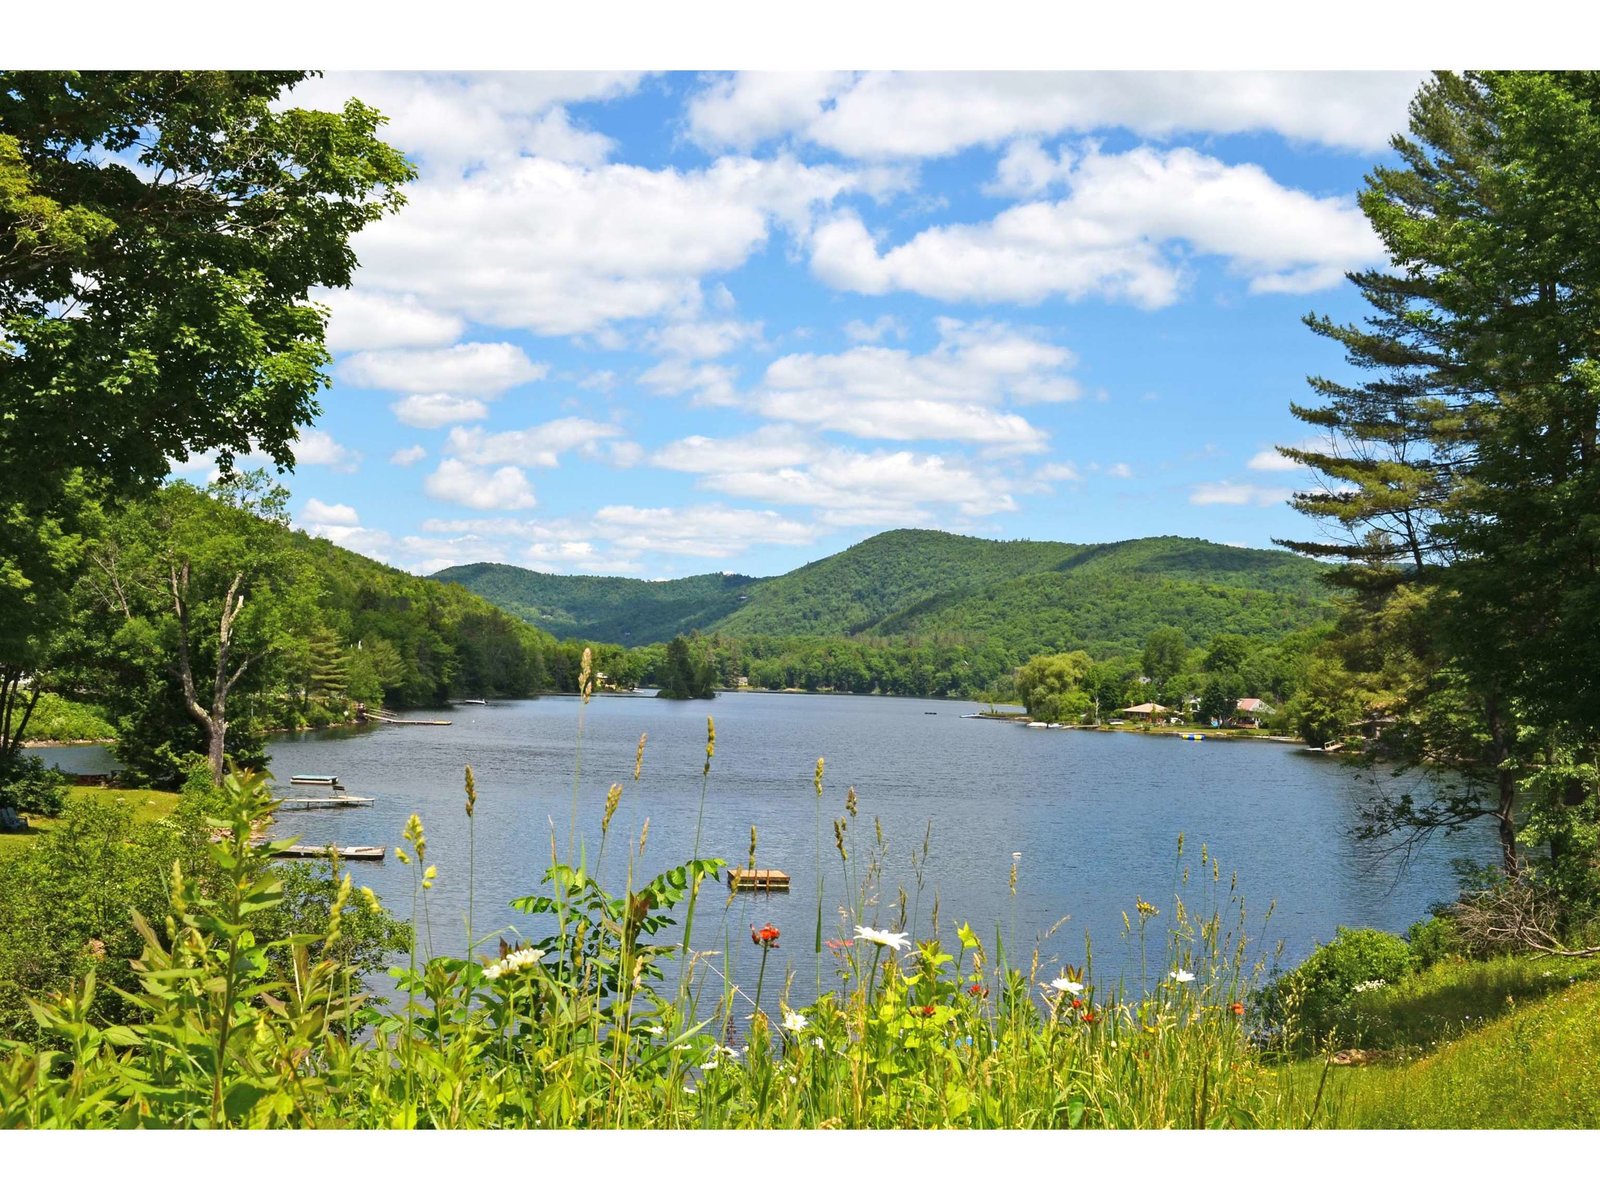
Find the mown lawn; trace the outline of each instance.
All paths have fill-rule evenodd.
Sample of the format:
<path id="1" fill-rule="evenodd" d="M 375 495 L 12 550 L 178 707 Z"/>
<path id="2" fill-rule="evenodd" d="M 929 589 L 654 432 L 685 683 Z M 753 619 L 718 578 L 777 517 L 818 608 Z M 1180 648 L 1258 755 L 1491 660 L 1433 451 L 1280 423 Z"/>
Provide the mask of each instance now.
<path id="1" fill-rule="evenodd" d="M 82 787 L 72 786 L 67 789 L 69 799 L 85 795 L 114 795 L 123 800 L 132 808 L 135 820 L 142 822 L 159 820 L 172 814 L 180 798 L 179 793 L 151 789 Z M 0 834 L 0 858 L 24 852 L 30 848 L 36 835 L 35 833 Z M 29 823 L 36 832 L 46 829 L 54 823 L 52 819 L 30 816 Z"/>

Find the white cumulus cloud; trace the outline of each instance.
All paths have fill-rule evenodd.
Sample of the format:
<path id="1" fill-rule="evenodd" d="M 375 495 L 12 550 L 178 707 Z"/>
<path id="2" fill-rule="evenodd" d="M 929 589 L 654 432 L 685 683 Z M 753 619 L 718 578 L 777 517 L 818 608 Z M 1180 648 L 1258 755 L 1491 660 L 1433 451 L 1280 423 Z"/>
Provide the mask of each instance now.
<path id="1" fill-rule="evenodd" d="M 455 428 L 450 431 L 444 450 L 445 455 L 476 466 L 504 464 L 533 468 L 553 468 L 558 466 L 561 454 L 576 448 L 595 455 L 601 444 L 622 434 L 621 427 L 584 418 L 566 417 L 526 429 L 489 433 L 480 428 Z"/>
<path id="2" fill-rule="evenodd" d="M 1425 76 L 1415 72 L 1229 72 L 1171 71 L 963 72 L 873 73 L 850 77 L 832 73 L 748 73 L 712 79 L 688 106 L 691 137 L 704 146 L 748 148 L 770 138 L 793 137 L 857 159 L 918 158 L 951 154 L 976 145 L 997 145 L 1019 137 L 1046 137 L 1118 126 L 1149 138 L 1188 133 L 1226 134 L 1261 131 L 1357 151 L 1382 151 L 1392 133 L 1405 127 L 1408 103 Z"/>
<path id="3" fill-rule="evenodd" d="M 1304 292 L 1337 285 L 1347 271 L 1382 260 L 1383 249 L 1359 210 L 1349 198 L 1321 198 L 1279 184 L 1255 164 L 1230 165 L 1187 148 L 1164 151 L 1144 146 L 1118 155 L 1089 150 L 1067 173 L 1064 199 L 1018 204 L 986 222 L 932 227 L 884 251 L 856 214 L 841 213 L 818 228 L 812 243 L 812 271 L 828 285 L 874 295 L 901 289 L 943 300 L 1034 304 L 1054 295 L 1074 300 L 1097 296 L 1155 309 L 1177 301 L 1184 285 L 1183 260 L 1165 245 L 1184 242 L 1192 253 L 1219 256 L 1257 292 Z"/>
<path id="4" fill-rule="evenodd" d="M 337 370 L 340 380 L 356 386 L 409 392 L 493 395 L 512 387 L 545 377 L 549 365 L 532 362 L 518 345 L 503 343 L 463 343 L 439 349 L 399 349 L 359 352 L 342 361 Z"/>
<path id="5" fill-rule="evenodd" d="M 402 423 L 416 428 L 431 429 L 449 424 L 484 419 L 488 414 L 488 406 L 480 399 L 456 396 L 446 393 L 413 394 L 393 403 L 390 408 Z"/>
<path id="6" fill-rule="evenodd" d="M 387 295 L 368 291 L 326 290 L 315 294 L 314 298 L 330 307 L 330 315 L 327 332 L 327 347 L 335 352 L 449 345 L 460 337 L 466 325 L 459 317 L 429 309 L 410 295 Z"/>
<path id="7" fill-rule="evenodd" d="M 477 509 L 500 510 L 514 510 L 534 507 L 537 502 L 532 488 L 522 470 L 509 466 L 490 472 L 447 457 L 424 482 L 424 491 L 433 498 Z"/>

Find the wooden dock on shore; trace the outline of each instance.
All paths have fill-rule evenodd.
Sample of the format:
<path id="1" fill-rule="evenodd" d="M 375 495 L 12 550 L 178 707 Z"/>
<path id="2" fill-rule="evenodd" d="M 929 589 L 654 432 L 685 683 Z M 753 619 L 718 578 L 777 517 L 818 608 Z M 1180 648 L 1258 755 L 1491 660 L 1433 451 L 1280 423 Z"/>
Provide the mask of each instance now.
<path id="1" fill-rule="evenodd" d="M 728 875 L 730 888 L 737 890 L 789 890 L 792 878 L 786 872 L 770 869 L 759 869 L 735 868 L 730 870 Z"/>

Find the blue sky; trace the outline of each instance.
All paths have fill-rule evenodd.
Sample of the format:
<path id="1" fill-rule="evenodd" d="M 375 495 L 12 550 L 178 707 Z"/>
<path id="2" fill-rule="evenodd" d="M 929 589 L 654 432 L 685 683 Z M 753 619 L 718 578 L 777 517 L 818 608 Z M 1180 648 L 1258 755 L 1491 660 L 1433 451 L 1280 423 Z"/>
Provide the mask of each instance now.
<path id="1" fill-rule="evenodd" d="M 294 91 L 296 103 L 327 108 L 356 95 L 390 116 L 387 134 L 420 168 L 407 208 L 357 236 L 361 267 L 350 292 L 328 294 L 333 382 L 288 483 L 301 527 L 412 571 L 490 559 L 546 570 L 664 578 L 708 571 L 778 574 L 892 527 L 938 528 L 988 537 L 1099 541 L 1172 533 L 1258 547 L 1311 530 L 1283 501 L 1312 482 L 1271 450 L 1311 437 L 1287 406 L 1309 398 L 1306 374 L 1346 372 L 1337 350 L 1300 324 L 1308 310 L 1355 320 L 1363 311 L 1343 273 L 1383 262 L 1353 197 L 1403 120 L 1418 73 L 616 73 L 424 74 L 332 73 Z"/>

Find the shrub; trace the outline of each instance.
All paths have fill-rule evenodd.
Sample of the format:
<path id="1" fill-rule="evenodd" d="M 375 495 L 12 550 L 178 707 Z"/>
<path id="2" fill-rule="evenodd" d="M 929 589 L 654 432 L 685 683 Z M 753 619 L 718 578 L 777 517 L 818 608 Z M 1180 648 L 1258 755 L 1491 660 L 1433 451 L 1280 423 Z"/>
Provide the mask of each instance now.
<path id="1" fill-rule="evenodd" d="M 1436 915 L 1427 920 L 1415 923 L 1407 930 L 1406 939 L 1410 946 L 1414 967 L 1419 970 L 1428 968 L 1439 962 L 1462 956 L 1464 949 L 1455 922 L 1446 916 Z"/>
<path id="2" fill-rule="evenodd" d="M 1317 948 L 1304 962 L 1279 978 L 1271 1001 L 1279 1016 L 1288 1017 L 1298 1042 L 1315 1042 L 1350 1029 L 1355 1016 L 1351 1000 L 1365 990 L 1399 982 L 1413 970 L 1412 948 L 1398 935 L 1375 929 L 1339 927 L 1333 940 Z"/>
<path id="3" fill-rule="evenodd" d="M 45 766 L 40 759 L 30 754 L 19 754 L 9 758 L 0 757 L 0 808 L 10 807 L 19 812 L 51 817 L 59 815 L 66 792 L 65 776 Z"/>

